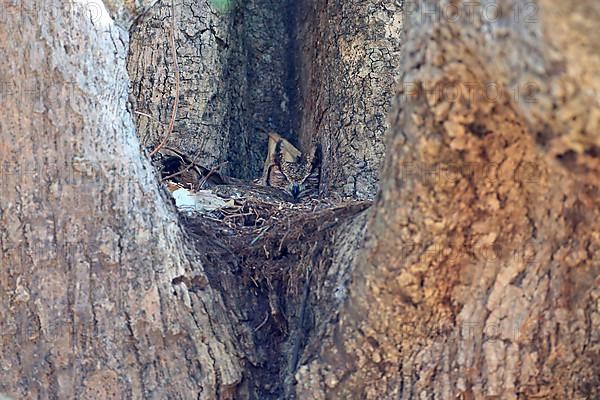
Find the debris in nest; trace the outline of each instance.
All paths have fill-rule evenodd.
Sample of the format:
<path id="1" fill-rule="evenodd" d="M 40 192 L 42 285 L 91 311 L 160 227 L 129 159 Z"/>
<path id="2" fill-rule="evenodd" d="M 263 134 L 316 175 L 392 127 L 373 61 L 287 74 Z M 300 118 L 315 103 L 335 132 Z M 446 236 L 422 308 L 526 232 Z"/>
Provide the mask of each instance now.
<path id="1" fill-rule="evenodd" d="M 187 212 L 206 212 L 213 211 L 233 205 L 233 202 L 227 202 L 222 198 L 216 195 L 209 190 L 204 190 L 194 191 L 183 188 L 178 188 L 171 193 L 179 210 Z"/>
<path id="2" fill-rule="evenodd" d="M 251 243 L 257 243 L 258 239 L 267 234 L 265 227 L 273 226 L 292 219 L 312 219 L 322 211 L 326 214 L 335 210 L 358 204 L 365 209 L 369 202 L 355 202 L 329 198 L 308 198 L 299 202 L 288 193 L 278 188 L 247 182 L 221 175 L 217 170 L 222 163 L 211 169 L 200 166 L 193 160 L 173 149 L 164 146 L 152 160 L 159 170 L 163 181 L 172 195 L 179 210 L 191 217 L 203 218 L 210 221 L 217 221 L 230 230 L 242 231 L 254 235 Z"/>
<path id="3" fill-rule="evenodd" d="M 234 264 L 243 264 L 249 280 L 257 286 L 257 282 L 264 281 L 269 282 L 273 279 L 288 280 L 284 275 L 293 276 L 297 273 L 303 275 L 301 271 L 291 272 L 292 265 L 296 265 L 312 251 L 319 251 L 316 244 L 324 240 L 333 227 L 369 207 L 371 202 L 365 201 L 345 200 L 337 198 L 307 198 L 299 202 L 288 193 L 278 188 L 245 182 L 219 174 L 217 170 L 219 166 L 209 169 L 200 166 L 180 153 L 163 147 L 160 157 L 153 160 L 158 166 L 163 179 L 174 199 L 189 234 L 193 237 L 200 253 L 213 256 L 218 260 L 231 259 Z M 194 180 L 188 179 L 190 170 L 193 174 Z"/>
<path id="4" fill-rule="evenodd" d="M 300 203 L 276 201 L 272 202 L 250 193 L 246 195 L 232 200 L 234 205 L 203 213 L 181 213 L 183 225 L 188 233 L 194 240 L 197 250 L 206 260 L 206 265 L 214 264 L 217 259 L 220 269 L 228 265 L 248 286 L 249 290 L 266 290 L 268 294 L 275 290 L 293 293 L 300 291 L 307 278 L 307 268 L 317 272 L 326 270 L 326 266 L 333 258 L 328 256 L 316 257 L 323 252 L 325 242 L 332 240 L 336 232 L 334 228 L 347 221 L 370 206 L 371 202 L 359 201 L 334 202 L 330 199 L 313 199 Z M 278 323 L 278 319 L 272 314 L 274 323 Z M 280 324 L 283 330 L 285 324 Z"/>
<path id="5" fill-rule="evenodd" d="M 297 202 L 287 193 L 277 188 L 231 180 L 219 175 L 222 181 L 201 189 L 180 181 L 165 181 L 174 198 L 187 234 L 192 238 L 198 255 L 205 266 L 217 276 L 224 273 L 234 276 L 254 295 L 262 294 L 268 297 L 268 310 L 254 328 L 254 332 L 263 332 L 268 335 L 272 328 L 285 334 L 290 330 L 282 299 L 302 291 L 307 292 L 311 275 L 324 273 L 333 259 L 332 255 L 316 256 L 326 252 L 324 243 L 335 237 L 335 227 L 369 207 L 372 202 L 343 200 L 335 198 L 310 198 Z M 182 278 L 175 282 L 185 284 L 186 289 L 201 288 L 201 285 L 193 285 Z M 271 328 L 265 330 L 267 323 Z M 187 168 L 185 163 L 180 168 Z"/>
<path id="6" fill-rule="evenodd" d="M 200 152 L 192 159 L 189 158 L 184 154 L 170 147 L 164 147 L 151 157 L 153 165 L 157 168 L 163 182 L 170 184 L 175 184 L 193 190 L 199 190 L 208 187 L 227 183 L 226 179 L 219 174 L 218 170 L 225 162 L 217 165 L 210 169 L 203 167 L 196 162 Z"/>
<path id="7" fill-rule="evenodd" d="M 272 201 L 262 198 L 254 193 L 248 193 L 244 196 L 224 199 L 226 206 L 205 212 L 189 213 L 183 215 L 185 224 L 193 231 L 201 235 L 206 232 L 212 232 L 223 243 L 240 255 L 260 253 L 263 259 L 277 258 L 287 251 L 290 244 L 301 247 L 305 241 L 317 237 L 322 233 L 337 225 L 347 217 L 352 216 L 368 208 L 372 202 L 360 201 L 333 202 L 329 199 L 313 199 L 300 203 L 293 203 L 282 201 Z"/>
<path id="8" fill-rule="evenodd" d="M 225 162 L 218 164 L 210 169 L 204 167 L 196 163 L 199 153 L 192 159 L 177 150 L 167 147 L 163 147 L 152 158 L 153 165 L 158 169 L 162 181 L 168 188 L 175 200 L 177 206 L 181 211 L 202 213 L 217 210 L 223 208 L 235 208 L 234 199 L 246 198 L 249 196 L 259 198 L 272 202 L 290 202 L 294 200 L 289 194 L 279 189 L 244 182 L 240 180 L 222 175 L 218 171 Z"/>

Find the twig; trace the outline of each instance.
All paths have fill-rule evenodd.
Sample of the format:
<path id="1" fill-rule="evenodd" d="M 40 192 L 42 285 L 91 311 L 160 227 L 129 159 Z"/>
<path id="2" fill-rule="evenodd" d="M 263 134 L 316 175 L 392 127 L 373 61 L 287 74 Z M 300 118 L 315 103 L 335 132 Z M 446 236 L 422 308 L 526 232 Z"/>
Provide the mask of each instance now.
<path id="1" fill-rule="evenodd" d="M 288 221 L 288 228 L 281 241 L 278 248 L 278 252 L 281 254 L 282 248 L 284 243 L 287 238 L 290 231 L 289 220 Z"/>
<path id="2" fill-rule="evenodd" d="M 171 45 L 173 54 L 175 75 L 175 96 L 172 113 L 167 132 L 163 140 L 150 154 L 151 157 L 158 152 L 167 142 L 172 132 L 177 112 L 178 105 L 179 101 L 179 68 L 177 58 L 175 43 L 175 28 L 176 30 L 174 1 L 171 0 L 172 16 L 172 22 L 170 40 L 171 38 Z"/>
<path id="3" fill-rule="evenodd" d="M 141 115 L 146 117 L 162 125 L 166 125 L 165 124 L 161 122 L 156 118 L 146 113 L 145 113 L 138 111 L 134 111 L 135 114 Z"/>
<path id="4" fill-rule="evenodd" d="M 204 215 L 203 218 L 216 222 L 223 223 L 223 220 L 211 217 L 207 215 Z"/>
<path id="5" fill-rule="evenodd" d="M 265 233 L 269 230 L 270 226 L 266 226 L 261 233 L 254 238 L 251 242 L 250 245 L 254 245 L 261 237 L 263 237 Z"/>
<path id="6" fill-rule="evenodd" d="M 166 124 L 164 124 L 157 119 L 150 115 L 149 114 L 138 111 L 134 111 L 135 114 L 144 116 L 157 123 L 164 126 Z M 150 131 L 146 130 L 146 132 L 144 135 L 144 136 L 141 141 L 144 147 L 145 147 L 148 139 L 149 134 L 150 136 Z"/>
<path id="7" fill-rule="evenodd" d="M 228 161 L 223 161 L 225 162 L 222 162 L 213 167 L 205 177 L 203 177 L 199 184 L 199 189 L 201 189 L 206 183 L 212 174 L 216 172 L 220 167 L 228 163 Z"/>
<path id="8" fill-rule="evenodd" d="M 268 312 L 267 311 L 266 316 L 262 323 L 254 329 L 254 332 L 256 332 L 262 328 L 265 325 L 269 318 L 270 313 Z"/>
<path id="9" fill-rule="evenodd" d="M 185 169 L 179 171 L 167 176 L 168 177 L 163 178 L 162 181 L 169 179 L 182 174 L 192 168 L 195 164 L 195 162 L 199 156 L 201 152 L 199 151 L 189 165 L 187 165 Z"/>
<path id="10" fill-rule="evenodd" d="M 237 217 L 241 217 L 245 216 L 252 215 L 252 213 L 240 213 L 236 214 L 230 214 L 225 216 L 224 219 L 234 218 Z"/>

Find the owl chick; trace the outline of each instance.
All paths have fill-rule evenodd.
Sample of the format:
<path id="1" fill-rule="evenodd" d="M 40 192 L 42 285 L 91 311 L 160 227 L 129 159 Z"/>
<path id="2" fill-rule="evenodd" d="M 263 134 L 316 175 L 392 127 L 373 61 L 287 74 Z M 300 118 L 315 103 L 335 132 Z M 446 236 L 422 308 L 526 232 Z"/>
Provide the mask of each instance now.
<path id="1" fill-rule="evenodd" d="M 279 188 L 289 193 L 296 200 L 304 198 L 317 196 L 318 192 L 320 180 L 320 165 L 321 161 L 320 146 L 316 145 L 308 155 L 301 153 L 284 139 L 280 138 L 276 142 L 273 150 L 272 163 L 267 169 L 266 180 L 266 185 Z"/>

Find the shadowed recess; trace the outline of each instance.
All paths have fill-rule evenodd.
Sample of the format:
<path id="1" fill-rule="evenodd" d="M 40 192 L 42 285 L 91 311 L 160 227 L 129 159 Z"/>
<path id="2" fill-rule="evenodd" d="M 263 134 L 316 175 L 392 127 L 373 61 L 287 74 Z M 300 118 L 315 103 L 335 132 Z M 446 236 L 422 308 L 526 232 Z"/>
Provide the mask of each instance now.
<path id="1" fill-rule="evenodd" d="M 226 11 L 230 9 L 233 4 L 233 0 L 210 0 L 210 4 L 215 8 L 221 11 Z"/>

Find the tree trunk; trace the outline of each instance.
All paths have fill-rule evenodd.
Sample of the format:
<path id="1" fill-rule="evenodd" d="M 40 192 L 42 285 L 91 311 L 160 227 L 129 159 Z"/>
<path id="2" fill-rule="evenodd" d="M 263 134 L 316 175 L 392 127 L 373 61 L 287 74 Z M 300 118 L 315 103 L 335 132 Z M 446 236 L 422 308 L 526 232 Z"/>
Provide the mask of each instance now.
<path id="1" fill-rule="evenodd" d="M 571 7 L 543 1 L 538 4 L 522 2 L 511 4 L 522 12 L 517 16 L 505 2 L 497 19 L 445 14 L 457 9 L 464 13 L 466 4 L 438 8 L 430 1 L 406 11 L 407 31 L 400 70 L 403 78 L 390 119 L 393 125 L 379 195 L 367 225 L 366 242 L 356 259 L 345 302 L 332 317 L 330 326 L 314 333 L 296 376 L 298 398 L 410 399 L 415 398 L 509 399 L 524 398 L 588 399 L 600 397 L 598 286 L 599 224 L 598 102 L 595 98 L 600 82 L 590 71 L 599 62 L 591 40 L 581 35 L 582 27 L 597 19 L 600 10 L 594 1 Z M 499 96 L 488 88 L 500 88 Z M 487 12 L 481 4 L 476 13 Z"/>
<path id="2" fill-rule="evenodd" d="M 286 1 L 256 0 L 237 3 L 227 0 L 176 0 L 174 6 L 177 27 L 175 36 L 181 84 L 177 121 L 168 144 L 193 157 L 200 152 L 199 163 L 210 166 L 225 160 L 230 162 L 222 169 L 227 174 L 246 179 L 259 177 L 267 149 L 267 136 L 260 129 L 274 129 L 292 140 L 295 121 L 295 80 L 292 33 L 295 3 Z M 133 29 L 128 68 L 132 82 L 132 100 L 135 109 L 138 132 L 145 145 L 156 146 L 164 137 L 173 106 L 174 92 L 173 58 L 169 43 L 172 10 L 170 1 L 159 1 Z"/>
<path id="3" fill-rule="evenodd" d="M 235 349 L 230 319 L 219 293 L 206 284 L 197 291 L 176 282 L 181 275 L 206 281 L 203 270 L 185 239 L 173 207 L 159 188 L 148 160 L 142 159 L 131 115 L 127 110 L 128 80 L 125 64 L 129 40 L 127 30 L 114 24 L 104 8 L 89 16 L 93 4 L 69 3 L 57 8 L 41 8 L 32 3 L 9 12 L 0 34 L 7 56 L 0 61 L 1 76 L 7 78 L 1 123 L 2 199 L 0 206 L 0 242 L 2 257 L 0 312 L 3 330 L 0 357 L 0 392 L 15 398 L 226 398 L 226 392 L 243 378 L 239 355 Z M 116 5 L 111 14 L 127 25 L 129 11 Z"/>
<path id="4" fill-rule="evenodd" d="M 235 237 L 227 246 L 216 239 L 217 226 L 196 225 L 178 214 L 139 147 L 154 146 L 163 139 L 175 96 L 172 52 L 169 46 L 171 3 L 105 1 L 108 10 L 80 1 L 52 9 L 31 4 L 7 8 L 0 35 L 6 55 L 0 62 L 3 82 L 0 157 L 0 247 L 3 272 L 0 276 L 0 392 L 14 398 L 146 398 L 259 399 L 524 398 L 591 399 L 600 397 L 598 288 L 600 241 L 598 236 L 600 117 L 597 45 L 588 34 L 600 15 L 600 7 L 591 0 L 568 6 L 549 1 L 482 4 L 417 2 L 400 6 L 395 1 L 306 2 L 183 0 L 175 2 L 177 55 L 181 72 L 180 107 L 170 143 L 208 166 L 229 159 L 227 173 L 247 179 L 259 176 L 267 141 L 256 127 L 276 128 L 297 144 L 321 143 L 324 148 L 322 191 L 367 199 L 378 193 L 372 207 L 360 203 L 295 215 L 260 238 Z"/>
<path id="5" fill-rule="evenodd" d="M 390 110 L 395 86 L 400 74 L 399 66 L 402 32 L 402 14 L 399 2 L 394 0 L 374 1 L 349 1 L 333 2 L 305 0 L 300 2 L 302 11 L 298 13 L 301 17 L 298 28 L 300 103 L 300 122 L 299 133 L 303 142 L 317 141 L 322 144 L 324 153 L 322 184 L 324 192 L 338 192 L 343 195 L 366 199 L 371 199 L 377 194 L 379 174 L 385 154 L 385 137 L 390 128 L 387 117 Z"/>

